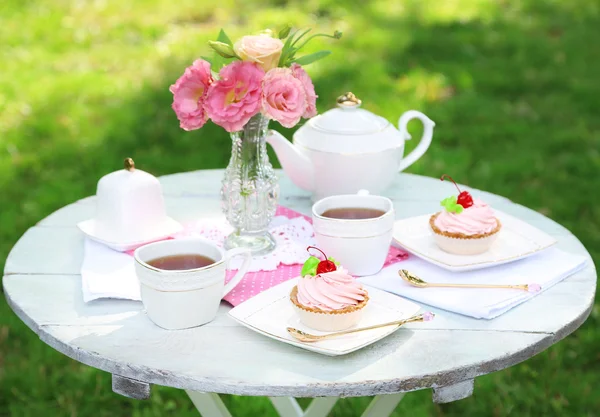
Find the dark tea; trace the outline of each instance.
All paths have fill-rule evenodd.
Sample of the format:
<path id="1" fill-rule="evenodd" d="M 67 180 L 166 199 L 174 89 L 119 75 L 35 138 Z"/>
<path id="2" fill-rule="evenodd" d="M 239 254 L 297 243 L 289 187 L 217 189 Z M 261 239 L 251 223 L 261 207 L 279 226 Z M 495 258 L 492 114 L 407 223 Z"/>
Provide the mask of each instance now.
<path id="1" fill-rule="evenodd" d="M 199 254 L 183 254 L 179 255 L 174 255 L 161 257 L 145 262 L 153 267 L 164 270 L 185 270 L 201 268 L 211 265 L 216 262 L 213 259 Z"/>
<path id="2" fill-rule="evenodd" d="M 335 208 L 327 210 L 321 214 L 321 216 L 330 218 L 339 219 L 347 219 L 358 220 L 376 218 L 382 216 L 387 212 L 378 209 L 368 208 Z"/>

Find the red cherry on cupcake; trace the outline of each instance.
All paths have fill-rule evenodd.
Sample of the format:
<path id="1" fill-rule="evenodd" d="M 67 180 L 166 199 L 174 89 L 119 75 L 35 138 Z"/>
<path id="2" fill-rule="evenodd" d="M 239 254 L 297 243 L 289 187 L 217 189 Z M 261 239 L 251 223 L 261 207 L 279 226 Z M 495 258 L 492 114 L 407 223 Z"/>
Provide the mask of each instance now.
<path id="1" fill-rule="evenodd" d="M 469 192 L 467 191 L 461 191 L 455 181 L 449 175 L 445 174 L 443 174 L 441 178 L 442 182 L 446 178 L 453 182 L 459 192 L 458 198 L 457 199 L 457 203 L 466 209 L 466 208 L 471 207 L 474 203 L 473 204 L 473 199 Z"/>
<path id="2" fill-rule="evenodd" d="M 325 260 L 320 261 L 317 266 L 316 273 L 318 274 L 336 271 L 338 269 L 337 268 L 334 262 L 328 259 L 324 252 L 320 249 L 316 247 L 312 246 L 308 246 L 310 247 L 307 247 L 307 251 L 311 249 L 315 249 L 319 251 L 325 258 Z"/>

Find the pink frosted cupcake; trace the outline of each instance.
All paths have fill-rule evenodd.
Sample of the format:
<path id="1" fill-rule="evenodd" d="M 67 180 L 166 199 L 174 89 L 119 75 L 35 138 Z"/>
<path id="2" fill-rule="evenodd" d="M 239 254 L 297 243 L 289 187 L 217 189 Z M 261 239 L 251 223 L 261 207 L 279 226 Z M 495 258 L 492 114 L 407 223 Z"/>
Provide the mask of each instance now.
<path id="1" fill-rule="evenodd" d="M 358 323 L 369 300 L 368 294 L 361 284 L 344 269 L 335 265 L 334 261 L 330 260 L 321 261 L 315 257 L 311 257 L 306 262 L 302 271 L 302 276 L 297 284 L 290 293 L 290 299 L 302 323 L 314 329 L 324 331 L 337 331 L 346 329 Z"/>
<path id="2" fill-rule="evenodd" d="M 465 255 L 475 255 L 487 251 L 495 240 L 501 228 L 501 223 L 495 216 L 494 212 L 489 205 L 480 200 L 473 200 L 470 194 L 466 191 L 460 191 L 457 186 L 459 193 L 458 197 L 454 196 L 442 200 L 441 204 L 445 209 L 431 216 L 430 223 L 434 238 L 438 246 L 443 250 L 452 254 Z M 442 180 L 447 177 L 454 182 L 450 176 L 443 175 Z"/>

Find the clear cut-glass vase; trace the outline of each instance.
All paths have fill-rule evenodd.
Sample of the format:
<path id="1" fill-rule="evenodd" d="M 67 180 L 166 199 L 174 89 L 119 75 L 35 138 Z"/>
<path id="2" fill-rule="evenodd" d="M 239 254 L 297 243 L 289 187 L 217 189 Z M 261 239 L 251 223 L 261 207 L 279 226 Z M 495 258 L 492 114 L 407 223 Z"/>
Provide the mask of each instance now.
<path id="1" fill-rule="evenodd" d="M 260 113 L 251 118 L 241 131 L 231 133 L 232 142 L 232 150 L 231 157 L 222 182 L 221 194 L 222 208 L 228 221 L 236 230 L 225 239 L 225 248 L 229 249 L 242 247 L 250 249 L 254 255 L 265 254 L 275 249 L 275 241 L 268 230 L 268 226 L 276 211 L 279 192 L 279 187 L 277 177 L 268 158 L 266 147 L 266 138 L 269 120 Z"/>

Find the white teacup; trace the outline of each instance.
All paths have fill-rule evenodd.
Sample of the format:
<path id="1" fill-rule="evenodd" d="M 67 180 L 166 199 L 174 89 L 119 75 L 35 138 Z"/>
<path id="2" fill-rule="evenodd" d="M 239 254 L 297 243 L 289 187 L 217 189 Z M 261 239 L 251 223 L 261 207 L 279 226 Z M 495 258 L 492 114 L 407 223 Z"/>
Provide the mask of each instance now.
<path id="1" fill-rule="evenodd" d="M 369 195 L 367 191 L 362 190 L 357 194 L 331 196 L 318 201 L 312 207 L 313 226 L 318 247 L 324 251 L 328 257 L 332 257 L 337 261 L 353 275 L 362 276 L 375 274 L 383 267 L 392 239 L 395 214 L 392 201 L 386 197 Z M 339 209 L 342 208 L 358 208 L 375 209 L 384 213 L 380 216 L 366 219 L 344 219 L 325 217 L 322 214 L 331 209 Z"/>
<path id="2" fill-rule="evenodd" d="M 248 249 L 233 249 L 226 252 L 210 241 L 200 238 L 187 238 L 185 239 L 167 240 L 149 244 L 138 248 L 134 253 L 136 273 L 140 281 L 142 301 L 149 318 L 160 327 L 171 330 L 195 327 L 210 322 L 215 318 L 221 299 L 237 285 L 246 273 L 252 258 Z M 158 258 L 186 254 L 204 255 L 215 262 L 202 268 L 178 270 L 165 270 L 154 267 L 146 263 Z M 226 270 L 231 258 L 240 255 L 245 257 L 244 262 L 234 277 L 225 285 Z"/>

